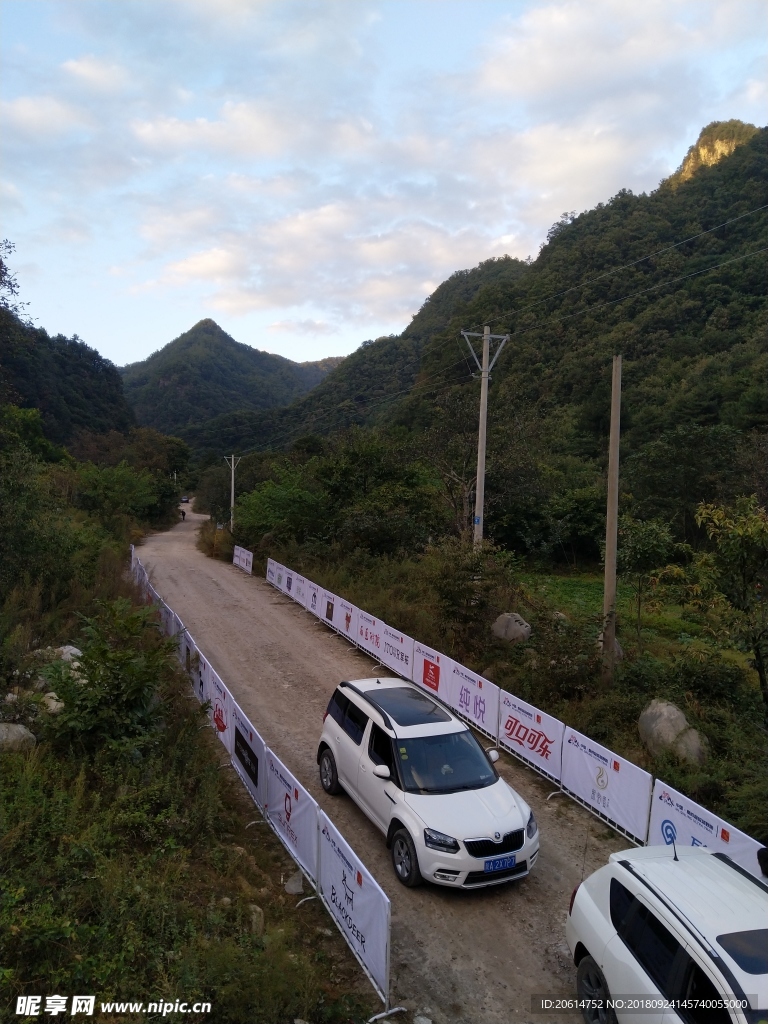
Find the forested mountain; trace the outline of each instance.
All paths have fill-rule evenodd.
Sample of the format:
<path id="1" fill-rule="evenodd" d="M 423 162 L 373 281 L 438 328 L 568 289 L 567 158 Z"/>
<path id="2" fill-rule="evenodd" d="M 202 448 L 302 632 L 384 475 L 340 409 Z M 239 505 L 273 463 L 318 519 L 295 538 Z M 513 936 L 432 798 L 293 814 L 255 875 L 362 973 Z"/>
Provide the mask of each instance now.
<path id="1" fill-rule="evenodd" d="M 502 280 L 514 280 L 528 270 L 527 263 L 505 257 L 486 261 L 474 269 L 457 271 L 430 296 L 402 334 L 365 342 L 308 394 L 287 408 L 258 413 L 245 411 L 221 416 L 188 429 L 184 437 L 197 452 L 237 449 L 246 446 L 289 443 L 303 433 L 328 434 L 353 424 L 384 424 L 390 420 L 395 403 L 413 387 L 419 374 L 424 347 L 451 317 L 461 317 L 474 297 L 484 289 L 495 287 Z"/>
<path id="2" fill-rule="evenodd" d="M 488 261 L 473 270 L 458 272 L 436 290 L 402 335 L 365 344 L 315 390 L 289 408 L 260 414 L 221 416 L 187 433 L 195 449 L 228 450 L 284 445 L 309 432 L 328 434 L 343 426 L 399 423 L 409 428 L 432 426 L 444 407 L 455 403 L 475 368 L 461 338 L 461 329 L 480 331 L 487 322 L 494 333 L 512 334 L 497 366 L 491 391 L 492 429 L 518 435 L 522 420 L 543 419 L 560 446 L 579 458 L 599 455 L 607 423 L 611 357 L 618 352 L 624 356 L 624 428 L 628 451 L 679 425 L 725 425 L 741 430 L 768 426 L 768 351 L 766 347 L 766 254 L 759 251 L 768 244 L 768 189 L 768 132 L 735 122 L 707 125 L 679 171 L 648 196 L 624 191 L 580 216 L 566 215 L 552 229 L 537 259 L 530 264 L 507 258 Z"/>
<path id="3" fill-rule="evenodd" d="M 204 319 L 147 359 L 122 368 L 126 396 L 140 424 L 186 438 L 191 427 L 226 413 L 268 409 L 289 404 L 317 385 L 342 360 L 334 358 L 300 364 L 235 341 L 211 319 Z"/>
<path id="4" fill-rule="evenodd" d="M 112 430 L 125 432 L 135 424 L 133 413 L 124 396 L 120 373 L 114 365 L 76 337 L 68 339 L 60 335 L 51 338 L 44 329 L 32 327 L 8 308 L 0 308 L 0 403 L 12 403 L 22 408 L 39 408 L 46 437 L 55 444 L 66 444 L 80 430 L 102 433 Z"/>

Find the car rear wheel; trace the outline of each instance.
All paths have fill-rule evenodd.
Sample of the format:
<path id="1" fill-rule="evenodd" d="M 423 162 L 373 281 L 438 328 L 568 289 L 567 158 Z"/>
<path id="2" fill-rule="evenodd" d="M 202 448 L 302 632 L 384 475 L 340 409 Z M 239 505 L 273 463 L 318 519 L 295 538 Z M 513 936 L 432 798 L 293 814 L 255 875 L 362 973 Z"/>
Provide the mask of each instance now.
<path id="1" fill-rule="evenodd" d="M 410 887 L 418 886 L 423 881 L 419 866 L 415 846 L 409 833 L 404 829 L 400 829 L 394 835 L 392 841 L 392 862 L 398 878 L 405 886 Z"/>
<path id="2" fill-rule="evenodd" d="M 595 960 L 590 956 L 585 956 L 579 963 L 577 973 L 577 991 L 580 999 L 587 1001 L 581 1010 L 586 1024 L 616 1024 L 616 1017 L 614 1011 L 606 1007 L 606 1000 L 610 998 L 610 993 L 604 976 Z"/>
<path id="3" fill-rule="evenodd" d="M 341 787 L 338 780 L 338 774 L 335 759 L 330 749 L 326 748 L 321 755 L 319 768 L 321 784 L 325 792 L 331 795 L 338 795 L 341 791 Z"/>

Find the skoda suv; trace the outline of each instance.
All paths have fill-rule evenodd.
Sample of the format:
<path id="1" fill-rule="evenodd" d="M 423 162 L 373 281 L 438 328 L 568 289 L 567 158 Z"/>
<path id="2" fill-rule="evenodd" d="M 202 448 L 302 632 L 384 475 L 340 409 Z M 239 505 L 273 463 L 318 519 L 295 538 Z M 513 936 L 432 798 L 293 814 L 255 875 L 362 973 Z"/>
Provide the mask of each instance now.
<path id="1" fill-rule="evenodd" d="M 466 725 L 428 694 L 399 678 L 343 681 L 334 692 L 327 709 L 317 755 L 323 789 L 333 795 L 344 789 L 385 836 L 397 877 L 405 886 L 417 886 L 423 879 L 452 887 L 473 888 L 496 884 L 528 875 L 539 853 L 539 834 L 531 807 L 496 773 L 497 750 L 484 750 Z"/>

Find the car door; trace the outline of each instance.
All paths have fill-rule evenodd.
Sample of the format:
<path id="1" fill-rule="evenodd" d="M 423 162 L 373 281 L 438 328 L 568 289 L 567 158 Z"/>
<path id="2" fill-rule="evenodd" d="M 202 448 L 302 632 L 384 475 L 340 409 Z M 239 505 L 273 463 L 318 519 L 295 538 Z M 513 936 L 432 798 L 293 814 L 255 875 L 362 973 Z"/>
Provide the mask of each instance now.
<path id="1" fill-rule="evenodd" d="M 360 756 L 357 787 L 361 806 L 374 823 L 386 833 L 388 829 L 392 807 L 396 802 L 396 771 L 391 738 L 375 722 L 371 721 L 369 730 L 364 739 Z M 384 764 L 390 769 L 390 779 L 381 779 L 373 774 L 374 767 Z"/>
<path id="2" fill-rule="evenodd" d="M 349 794 L 357 801 L 358 768 L 362 746 L 362 741 L 369 721 L 368 717 L 352 700 L 348 700 L 342 716 L 339 729 L 335 730 L 338 750 L 337 769 L 340 781 Z"/>
<path id="3" fill-rule="evenodd" d="M 601 967 L 612 997 L 616 999 L 639 998 L 645 1002 L 643 1010 L 631 1005 L 615 1009 L 620 1024 L 660 1024 L 668 1018 L 663 1005 L 664 999 L 672 994 L 676 974 L 683 947 L 677 938 L 642 899 L 629 893 L 616 879 L 611 879 L 612 912 L 619 886 L 632 899 L 618 924 L 617 932 L 605 946 Z"/>

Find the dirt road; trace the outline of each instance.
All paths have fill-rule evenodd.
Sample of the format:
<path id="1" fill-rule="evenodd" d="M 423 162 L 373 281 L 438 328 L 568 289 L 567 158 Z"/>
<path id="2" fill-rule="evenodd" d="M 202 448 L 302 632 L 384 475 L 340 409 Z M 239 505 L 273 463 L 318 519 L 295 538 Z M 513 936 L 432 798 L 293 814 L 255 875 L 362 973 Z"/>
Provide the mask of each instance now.
<path id="1" fill-rule="evenodd" d="M 181 618 L 259 732 L 328 813 L 388 894 L 392 905 L 391 998 L 439 1024 L 497 1024 L 528 1020 L 546 1024 L 548 1017 L 531 1014 L 531 994 L 575 995 L 575 974 L 564 941 L 564 923 L 571 891 L 583 875 L 603 864 L 611 852 L 629 844 L 561 794 L 547 801 L 554 787 L 505 753 L 499 762 L 500 773 L 532 805 L 540 826 L 541 851 L 535 870 L 525 880 L 477 892 L 457 892 L 430 885 L 408 891 L 396 881 L 383 837 L 347 796 L 328 797 L 321 788 L 315 758 L 326 703 L 337 681 L 373 675 L 373 662 L 261 579 L 249 576 L 234 567 L 205 557 L 195 546 L 196 529 L 203 518 L 188 511 L 186 520 L 168 532 L 149 538 L 137 551 L 155 587 Z M 582 1018 L 562 1015 L 552 1019 L 567 1024 Z"/>

